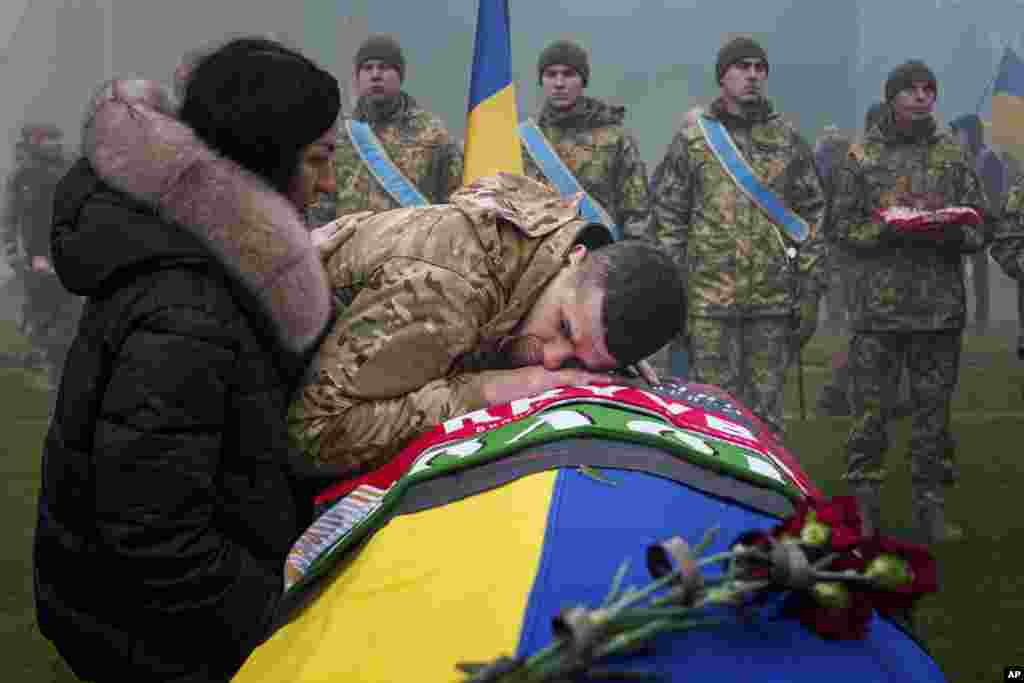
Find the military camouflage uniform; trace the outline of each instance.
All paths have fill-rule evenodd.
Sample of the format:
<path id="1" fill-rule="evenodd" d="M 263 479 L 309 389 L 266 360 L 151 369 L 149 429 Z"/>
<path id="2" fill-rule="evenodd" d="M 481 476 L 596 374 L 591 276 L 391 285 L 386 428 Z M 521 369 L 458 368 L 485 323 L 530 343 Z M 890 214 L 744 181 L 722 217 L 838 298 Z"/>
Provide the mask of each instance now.
<path id="1" fill-rule="evenodd" d="M 5 257 L 15 273 L 24 283 L 25 296 L 19 330 L 35 348 L 21 361 L 24 365 L 42 367 L 47 373 L 50 386 L 56 385 L 68 349 L 76 331 L 81 308 L 81 299 L 68 293 L 54 274 L 34 271 L 31 266 L 35 256 L 50 259 L 50 228 L 54 191 L 58 182 L 69 166 L 58 145 L 27 145 L 23 142 L 17 167 L 7 181 L 2 238 Z"/>
<path id="2" fill-rule="evenodd" d="M 768 102 L 749 120 L 729 114 L 718 100 L 708 114 L 724 123 L 741 153 L 764 183 L 809 224 L 812 232 L 793 262 L 788 257 L 778 229 L 733 181 L 715 157 L 695 121 L 690 121 L 677 133 L 652 179 L 652 194 L 657 238 L 675 254 L 688 277 L 688 340 L 694 381 L 721 386 L 744 403 L 780 435 L 784 428 L 782 400 L 786 368 L 794 357 L 794 316 L 802 300 L 818 298 L 827 287 L 824 270 L 825 245 L 819 228 L 825 201 L 810 149 L 791 124 L 775 113 Z"/>
<path id="3" fill-rule="evenodd" d="M 352 118 L 370 124 L 390 159 L 432 204 L 446 203 L 452 192 L 462 185 L 463 163 L 461 150 L 438 118 L 418 106 L 413 98 L 403 92 L 397 97 L 393 111 L 383 119 L 374 113 L 364 98 L 360 98 Z M 345 129 L 344 120 L 339 123 L 336 158 L 337 188 L 336 204 L 332 207 L 329 198 L 307 213 L 313 225 L 320 225 L 337 216 L 364 211 L 382 212 L 400 207 L 375 178 L 353 145 Z"/>
<path id="4" fill-rule="evenodd" d="M 910 450 L 914 504 L 920 528 L 927 533 L 936 528 L 930 521 L 943 515 L 944 497 L 941 484 L 956 480 L 952 457 L 954 443 L 949 431 L 950 403 L 957 380 L 966 310 L 963 256 L 986 248 L 990 238 L 990 226 L 952 226 L 942 239 L 922 236 L 902 237 L 873 214 L 890 206 L 919 205 L 932 209 L 954 206 L 987 207 L 983 190 L 964 150 L 950 134 L 938 130 L 933 120 L 911 136 L 896 130 L 890 111 L 851 152 L 851 159 L 836 171 L 833 211 L 836 239 L 850 255 L 853 274 L 850 357 L 854 421 L 847 443 L 847 480 L 863 499 L 871 499 L 886 477 L 884 454 L 888 446 L 889 411 L 884 397 L 894 394 L 905 364 L 909 371 L 911 394 L 914 404 Z"/>
<path id="5" fill-rule="evenodd" d="M 635 138 L 623 128 L 626 108 L 606 104 L 596 99 L 580 96 L 570 109 L 562 111 L 546 103 L 537 120 L 538 126 L 560 158 L 590 196 L 604 208 L 627 237 L 652 239 L 649 223 L 650 211 L 646 167 L 640 156 Z M 523 145 L 522 149 L 526 175 L 544 182 L 549 182 Z"/>
<path id="6" fill-rule="evenodd" d="M 547 284 L 553 279 L 586 223 L 578 217 L 576 200 L 560 198 L 546 186 L 521 176 L 503 174 L 481 178 L 453 194 L 451 204 L 345 216 L 327 251 L 326 265 L 340 313 L 314 360 L 306 385 L 292 403 L 289 415 L 290 432 L 301 451 L 324 475 L 347 476 L 379 466 L 395 455 L 411 438 L 447 419 L 485 406 L 480 370 L 488 367 L 483 359 L 496 350 L 532 307 Z"/>
<path id="7" fill-rule="evenodd" d="M 1018 178 L 1009 191 L 1003 214 L 1000 221 L 989 253 L 1008 276 L 1018 281 L 1019 297 L 1024 298 L 1024 178 Z M 1020 331 L 1018 339 L 1018 357 L 1024 360 L 1024 301 L 1019 302 Z"/>
<path id="8" fill-rule="evenodd" d="M 831 172 L 847 155 L 851 140 L 836 129 L 832 128 L 826 130 L 815 146 L 815 164 L 821 178 L 826 200 L 826 217 L 822 225 L 828 225 L 827 209 L 831 204 L 832 189 L 831 184 Z M 830 283 L 827 295 L 828 323 L 834 330 L 841 326 L 847 310 L 845 278 L 846 270 L 842 253 L 835 246 L 834 241 L 830 240 L 828 255 L 828 264 L 827 273 Z M 825 239 L 829 239 L 829 232 L 824 230 Z"/>

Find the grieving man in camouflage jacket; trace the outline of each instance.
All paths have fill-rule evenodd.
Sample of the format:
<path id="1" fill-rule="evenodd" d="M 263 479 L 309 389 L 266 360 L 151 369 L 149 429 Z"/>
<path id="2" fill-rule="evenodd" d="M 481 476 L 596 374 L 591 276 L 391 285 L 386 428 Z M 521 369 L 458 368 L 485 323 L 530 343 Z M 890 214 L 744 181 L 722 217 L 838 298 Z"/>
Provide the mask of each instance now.
<path id="1" fill-rule="evenodd" d="M 377 35 L 367 38 L 354 57 L 353 81 L 358 100 L 350 118 L 368 123 L 379 140 L 385 153 L 408 180 L 422 193 L 429 203 L 443 204 L 462 183 L 463 162 L 461 149 L 439 118 L 419 106 L 413 98 L 402 89 L 406 70 L 406 63 L 399 43 L 390 36 Z M 337 198 L 324 198 L 310 213 L 310 223 L 319 225 L 342 215 L 367 210 L 378 212 L 399 208 L 398 202 L 382 187 L 353 144 L 341 121 L 336 156 Z"/>
<path id="2" fill-rule="evenodd" d="M 321 474 L 345 478 L 385 463 L 416 435 L 449 418 L 570 384 L 610 380 L 599 372 L 633 364 L 653 353 L 677 333 L 684 314 L 683 284 L 672 260 L 654 245 L 637 239 L 612 242 L 608 228 L 579 218 L 577 197 L 562 198 L 544 184 L 519 175 L 500 174 L 479 179 L 454 193 L 450 204 L 344 216 L 314 232 L 314 242 L 320 244 L 339 313 L 312 366 L 307 383 L 292 404 L 289 416 L 290 432 L 307 461 Z"/>
<path id="3" fill-rule="evenodd" d="M 736 38 L 719 51 L 716 70 L 722 93 L 707 112 L 693 112 L 671 143 L 651 182 L 657 236 L 686 272 L 688 297 L 688 334 L 673 345 L 690 349 L 692 380 L 717 385 L 732 393 L 781 436 L 784 428 L 782 399 L 786 370 L 798 349 L 812 337 L 817 322 L 819 297 L 828 285 L 823 271 L 825 246 L 819 227 L 826 203 L 810 149 L 793 125 L 774 112 L 763 91 L 769 68 L 765 51 L 750 38 Z M 811 234 L 795 254 L 768 215 L 743 192 L 716 157 L 699 126 L 698 115 L 722 122 L 741 154 L 764 185 L 809 226 Z"/>
<path id="4" fill-rule="evenodd" d="M 557 154 L 585 191 L 606 210 L 625 237 L 649 238 L 649 202 L 646 169 L 634 136 L 623 127 L 626 111 L 625 107 L 610 105 L 600 100 L 582 95 L 590 80 L 590 67 L 588 53 L 576 43 L 562 40 L 550 44 L 539 56 L 537 67 L 539 84 L 543 89 L 545 100 L 537 119 L 537 125 Z M 523 155 L 526 173 L 530 177 L 550 183 L 524 144 Z"/>
<path id="5" fill-rule="evenodd" d="M 888 110 L 860 144 L 851 147 L 851 158 L 835 172 L 834 235 L 849 257 L 852 271 L 850 364 L 854 420 L 847 442 L 847 480 L 861 502 L 867 524 L 876 528 L 880 521 L 879 492 L 887 473 L 884 464 L 890 414 L 885 397 L 894 395 L 904 366 L 908 369 L 913 406 L 910 454 L 915 520 L 922 538 L 928 542 L 958 535 L 958 528 L 945 522 L 943 485 L 956 480 L 952 465 L 953 440 L 949 432 L 950 401 L 957 382 L 966 309 L 963 256 L 986 248 L 991 236 L 985 194 L 964 149 L 951 134 L 938 128 L 933 112 L 938 86 L 933 72 L 921 61 L 910 61 L 893 69 L 885 84 Z"/>

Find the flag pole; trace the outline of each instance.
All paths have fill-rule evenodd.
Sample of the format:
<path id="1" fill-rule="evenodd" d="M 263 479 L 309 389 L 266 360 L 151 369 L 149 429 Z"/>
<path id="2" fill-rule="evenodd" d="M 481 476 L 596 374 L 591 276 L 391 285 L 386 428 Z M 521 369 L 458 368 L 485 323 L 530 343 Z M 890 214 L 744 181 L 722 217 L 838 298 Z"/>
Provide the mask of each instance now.
<path id="1" fill-rule="evenodd" d="M 975 113 L 979 114 L 986 98 L 990 95 L 996 81 L 1002 71 L 1002 66 L 1006 59 L 1007 55 L 1007 49 L 1004 44 L 1003 55 L 996 69 L 994 74 L 987 84 L 976 106 Z"/>

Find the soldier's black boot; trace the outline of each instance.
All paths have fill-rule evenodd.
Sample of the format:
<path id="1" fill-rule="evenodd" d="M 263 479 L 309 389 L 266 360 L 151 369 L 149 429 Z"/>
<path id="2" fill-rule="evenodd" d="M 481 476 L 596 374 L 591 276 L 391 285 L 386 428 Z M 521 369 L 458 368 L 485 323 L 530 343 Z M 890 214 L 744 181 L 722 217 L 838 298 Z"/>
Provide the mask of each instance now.
<path id="1" fill-rule="evenodd" d="M 834 385 L 824 385 L 821 389 L 818 396 L 816 404 L 816 412 L 821 415 L 836 417 L 843 417 L 851 415 L 851 407 L 846 392 L 839 387 Z"/>
<path id="2" fill-rule="evenodd" d="M 862 519 L 862 529 L 864 537 L 870 537 L 880 532 L 882 523 L 881 514 L 881 482 L 869 480 L 852 484 L 853 493 L 857 500 L 859 509 Z"/>
<path id="3" fill-rule="evenodd" d="M 913 515 L 919 541 L 925 545 L 942 542 L 955 542 L 961 540 L 964 535 L 964 530 L 960 525 L 947 521 L 943 496 L 932 491 L 923 491 L 914 493 Z"/>

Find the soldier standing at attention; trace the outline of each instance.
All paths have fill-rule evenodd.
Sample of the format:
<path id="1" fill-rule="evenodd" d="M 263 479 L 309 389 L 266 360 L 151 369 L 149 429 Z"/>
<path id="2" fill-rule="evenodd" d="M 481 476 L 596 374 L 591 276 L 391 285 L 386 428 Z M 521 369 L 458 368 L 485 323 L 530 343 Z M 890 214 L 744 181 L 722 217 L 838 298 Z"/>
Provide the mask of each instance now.
<path id="1" fill-rule="evenodd" d="M 406 63 L 400 44 L 391 36 L 375 35 L 365 41 L 355 55 L 353 81 L 358 98 L 354 112 L 340 126 L 336 157 L 337 179 L 337 196 L 333 207 L 330 198 L 313 209 L 310 221 L 315 225 L 323 224 L 337 216 L 368 210 L 378 212 L 402 207 L 446 203 L 450 194 L 462 184 L 463 162 L 461 150 L 439 118 L 422 108 L 402 88 L 406 72 Z"/>
<path id="2" fill-rule="evenodd" d="M 1020 327 L 1017 348 L 1017 357 L 1024 362 L 1024 179 L 1018 178 L 1009 191 L 1006 203 L 989 253 L 1003 270 L 1006 275 L 1016 280 L 1019 288 L 1018 301 L 1018 318 Z"/>
<path id="3" fill-rule="evenodd" d="M 591 74 L 588 54 L 583 47 L 571 41 L 561 40 L 550 44 L 540 54 L 537 66 L 538 80 L 544 94 L 544 103 L 535 123 L 532 119 L 519 126 L 523 143 L 526 175 L 550 184 L 564 196 L 583 191 L 602 219 L 617 235 L 629 237 L 654 237 L 648 233 L 650 213 L 646 169 L 634 136 L 623 127 L 626 109 L 584 95 Z"/>
<path id="4" fill-rule="evenodd" d="M 867 527 L 877 529 L 881 521 L 880 491 L 886 476 L 884 462 L 891 411 L 885 398 L 895 394 L 904 366 L 908 368 L 913 409 L 910 451 L 913 508 L 918 531 L 926 542 L 959 537 L 963 531 L 946 522 L 944 488 L 953 481 L 950 403 L 957 382 L 966 310 L 963 256 L 983 250 L 991 239 L 984 192 L 965 150 L 951 134 L 939 129 L 933 114 L 937 93 L 937 78 L 923 62 L 911 60 L 893 69 L 884 85 L 888 110 L 866 135 L 863 143 L 852 146 L 850 159 L 836 171 L 833 230 L 851 260 L 852 275 L 850 365 L 854 419 L 847 443 L 847 480 L 860 502 Z"/>
<path id="5" fill-rule="evenodd" d="M 675 343 L 688 346 L 692 363 L 691 380 L 720 386 L 740 399 L 779 436 L 784 432 L 783 395 L 786 369 L 816 328 L 820 295 L 828 286 L 823 272 L 825 247 L 819 228 L 826 203 L 810 149 L 793 126 L 775 111 L 763 92 L 770 68 L 765 50 L 749 37 L 731 39 L 719 50 L 716 69 L 721 94 L 705 112 L 692 115 L 671 143 L 652 180 L 653 207 L 657 236 L 684 268 L 688 283 L 688 337 Z"/>

